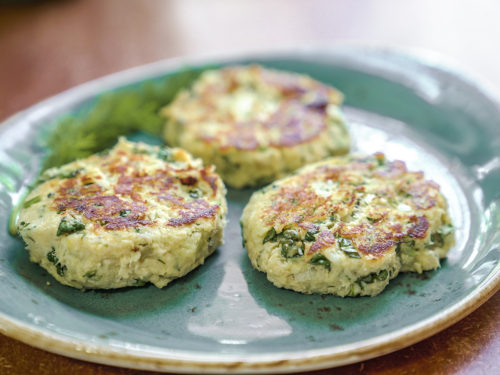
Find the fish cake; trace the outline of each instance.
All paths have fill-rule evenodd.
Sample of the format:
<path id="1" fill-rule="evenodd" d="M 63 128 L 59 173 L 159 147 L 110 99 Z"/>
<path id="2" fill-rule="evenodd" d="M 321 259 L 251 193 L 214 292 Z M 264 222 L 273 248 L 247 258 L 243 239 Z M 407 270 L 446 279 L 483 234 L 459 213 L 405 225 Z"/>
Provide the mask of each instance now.
<path id="1" fill-rule="evenodd" d="M 371 156 L 348 156 L 333 158 L 304 167 L 295 174 L 282 179 L 254 193 L 243 212 L 241 220 L 243 240 L 254 268 L 267 274 L 268 279 L 277 286 L 305 293 L 334 294 L 340 296 L 373 296 L 381 292 L 399 272 L 419 272 L 436 269 L 454 242 L 453 227 L 447 211 L 447 204 L 436 182 L 425 180 L 422 172 L 409 172 L 402 161 L 387 161 L 382 153 L 378 153 Z"/>
<path id="2" fill-rule="evenodd" d="M 340 92 L 307 76 L 267 69 L 257 65 L 245 66 L 234 66 L 204 72 L 191 88 L 180 92 L 172 102 L 161 111 L 167 119 L 164 131 L 164 138 L 168 145 L 183 147 L 194 155 L 203 159 L 206 164 L 214 164 L 219 174 L 227 185 L 237 188 L 248 186 L 261 186 L 287 174 L 302 166 L 329 156 L 346 154 L 349 150 L 350 140 L 344 120 L 339 108 L 343 98 Z"/>
<path id="3" fill-rule="evenodd" d="M 176 278 L 181 277 L 201 264 L 222 242 L 226 213 L 225 186 L 212 167 L 204 167 L 199 159 L 193 159 L 185 150 L 157 147 L 121 140 L 108 153 L 98 154 L 47 171 L 40 176 L 39 183 L 25 199 L 17 223 L 19 233 L 25 242 L 31 261 L 39 264 L 61 283 L 80 289 L 105 289 L 144 285 L 148 281 L 161 288 Z"/>

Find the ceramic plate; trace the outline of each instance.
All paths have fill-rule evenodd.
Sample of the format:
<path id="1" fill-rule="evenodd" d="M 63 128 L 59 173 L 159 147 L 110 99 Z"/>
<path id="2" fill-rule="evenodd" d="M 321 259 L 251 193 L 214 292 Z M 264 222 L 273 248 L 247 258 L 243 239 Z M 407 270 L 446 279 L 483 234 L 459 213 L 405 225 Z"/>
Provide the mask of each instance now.
<path id="1" fill-rule="evenodd" d="M 43 102 L 11 118 L 0 127 L 0 284 L 0 332 L 29 344 L 74 358 L 127 367 L 184 372 L 289 372 L 331 367 L 363 360 L 402 348 L 442 330 L 475 309 L 498 289 L 500 278 L 499 254 L 500 244 L 500 111 L 495 102 L 471 80 L 435 62 L 384 49 L 343 47 L 328 51 L 307 51 L 238 57 L 207 61 L 166 61 L 115 74 L 75 88 Z M 342 298 L 332 296 L 304 295 L 274 287 L 263 274 L 253 269 L 241 244 L 239 217 L 252 191 L 229 190 L 229 223 L 225 235 L 225 244 L 202 266 L 162 290 L 149 286 L 111 291 L 81 291 L 60 285 L 38 266 L 30 263 L 22 242 L 7 233 L 8 213 L 39 169 L 45 150 L 39 146 L 39 139 L 62 114 L 75 113 L 91 105 L 97 94 L 125 86 L 132 89 L 145 80 L 157 81 L 170 76 L 187 63 L 193 66 L 208 64 L 219 65 L 251 62 L 260 63 L 269 67 L 306 73 L 345 92 L 345 111 L 353 138 L 353 150 L 367 153 L 383 150 L 390 159 L 403 159 L 412 170 L 421 170 L 442 186 L 456 230 L 456 243 L 439 270 L 422 274 L 402 274 L 378 297 Z"/>

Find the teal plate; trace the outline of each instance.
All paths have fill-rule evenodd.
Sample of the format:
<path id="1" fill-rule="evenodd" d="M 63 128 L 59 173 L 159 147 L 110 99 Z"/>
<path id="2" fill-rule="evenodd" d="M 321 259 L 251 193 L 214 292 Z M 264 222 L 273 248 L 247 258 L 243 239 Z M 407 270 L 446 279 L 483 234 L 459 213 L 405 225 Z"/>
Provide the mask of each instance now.
<path id="1" fill-rule="evenodd" d="M 355 47 L 342 47 L 328 51 L 310 50 L 199 61 L 165 61 L 119 73 L 80 86 L 49 99 L 7 120 L 0 128 L 0 206 L 3 213 L 0 219 L 0 332 L 31 345 L 75 358 L 126 367 L 182 372 L 262 372 L 266 373 L 291 372 L 331 367 L 367 359 L 402 348 L 440 331 L 474 310 L 498 289 L 500 282 L 500 111 L 495 101 L 471 80 L 438 63 L 385 49 Z M 92 102 L 100 92 L 133 86 L 143 81 L 164 79 L 188 63 L 192 66 L 218 65 L 258 62 L 269 67 L 305 73 L 339 88 L 346 96 L 345 111 L 353 138 L 353 150 L 365 153 L 383 151 L 390 159 L 403 159 L 412 170 L 423 170 L 427 176 L 439 183 L 448 200 L 451 216 L 456 228 L 456 243 L 438 271 L 398 276 L 377 298 L 339 298 L 334 296 L 304 295 L 274 287 L 263 274 L 253 269 L 241 244 L 239 217 L 252 191 L 229 190 L 229 222 L 225 235 L 225 243 L 202 266 L 162 290 L 149 286 L 111 291 L 81 291 L 60 285 L 40 267 L 30 262 L 22 242 L 7 233 L 8 214 L 39 170 L 44 151 L 37 141 L 62 114 L 75 113 Z"/>

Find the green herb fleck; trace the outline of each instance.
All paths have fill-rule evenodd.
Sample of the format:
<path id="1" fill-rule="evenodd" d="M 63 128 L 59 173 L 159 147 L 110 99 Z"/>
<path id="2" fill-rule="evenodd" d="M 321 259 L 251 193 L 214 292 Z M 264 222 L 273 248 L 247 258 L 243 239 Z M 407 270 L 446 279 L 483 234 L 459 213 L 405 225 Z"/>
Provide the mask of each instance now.
<path id="1" fill-rule="evenodd" d="M 85 229 L 85 225 L 76 219 L 74 220 L 69 221 L 64 217 L 61 221 L 58 228 L 57 232 L 57 236 L 60 236 L 64 234 L 69 234 L 80 231 Z"/>
<path id="2" fill-rule="evenodd" d="M 340 236 L 337 236 L 337 242 L 339 247 L 348 257 L 353 258 L 359 259 L 361 258 L 359 254 L 353 244 L 351 240 Z"/>
<path id="3" fill-rule="evenodd" d="M 23 208 L 28 208 L 34 204 L 39 203 L 41 201 L 41 197 L 39 196 L 35 196 L 35 197 L 31 199 L 24 202 L 23 204 Z"/>
<path id="4" fill-rule="evenodd" d="M 381 270 L 380 272 L 376 274 L 376 278 L 380 281 L 382 281 L 386 280 L 389 274 L 387 270 Z"/>
<path id="5" fill-rule="evenodd" d="M 316 240 L 315 235 L 315 234 L 319 232 L 317 230 L 315 231 L 307 231 L 304 238 L 306 242 L 314 242 Z"/>
<path id="6" fill-rule="evenodd" d="M 53 246 L 52 249 L 48 254 L 47 252 L 47 258 L 50 262 L 55 264 L 58 263 L 58 259 L 56 255 L 55 254 L 55 249 Z"/>
<path id="7" fill-rule="evenodd" d="M 404 255 L 413 257 L 416 256 L 417 252 L 415 249 L 415 243 L 414 239 L 409 241 L 405 241 L 398 243 L 397 247 L 396 248 L 396 254 L 399 255 L 404 254 Z"/>
<path id="8" fill-rule="evenodd" d="M 281 253 L 282 257 L 287 258 L 292 258 L 302 256 L 304 255 L 304 247 L 305 249 L 304 243 L 301 242 L 297 242 L 292 239 L 288 238 L 284 238 L 280 241 L 281 247 Z"/>
<path id="9" fill-rule="evenodd" d="M 49 261 L 49 262 L 53 263 L 56 268 L 56 272 L 61 276 L 64 276 L 65 272 L 67 269 L 67 267 L 59 262 L 59 260 L 56 254 L 55 253 L 55 249 L 53 246 L 52 249 L 48 254 L 47 252 L 47 258 Z"/>
<path id="10" fill-rule="evenodd" d="M 263 243 L 263 244 L 270 241 L 274 241 L 277 237 L 277 234 L 273 226 L 267 233 L 264 238 Z"/>
<path id="11" fill-rule="evenodd" d="M 359 295 L 359 290 L 358 292 L 356 283 L 353 283 L 350 288 L 350 292 L 346 295 L 350 297 L 354 297 L 358 295 Z"/>
<path id="12" fill-rule="evenodd" d="M 316 265 L 321 265 L 327 269 L 330 270 L 331 268 L 331 264 L 329 260 L 322 254 L 321 253 L 317 253 L 310 259 L 309 263 Z"/>
<path id="13" fill-rule="evenodd" d="M 360 277 L 357 281 L 358 283 L 362 282 L 368 284 L 373 282 L 377 280 L 382 281 L 386 280 L 389 274 L 387 270 L 382 270 L 377 273 L 377 272 L 370 273 L 369 275 L 362 277 Z"/>
<path id="14" fill-rule="evenodd" d="M 125 217 L 129 215 L 132 212 L 129 210 L 121 210 L 119 213 L 119 214 L 121 217 Z"/>
<path id="15" fill-rule="evenodd" d="M 84 274 L 84 277 L 90 278 L 94 277 L 97 273 L 97 271 L 95 270 L 91 270 Z"/>

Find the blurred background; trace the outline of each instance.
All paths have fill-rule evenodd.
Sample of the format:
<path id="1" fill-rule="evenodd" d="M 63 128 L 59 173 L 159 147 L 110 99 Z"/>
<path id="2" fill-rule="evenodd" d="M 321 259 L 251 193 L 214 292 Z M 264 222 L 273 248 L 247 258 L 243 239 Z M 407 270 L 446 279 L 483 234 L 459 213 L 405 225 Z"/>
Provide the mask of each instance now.
<path id="1" fill-rule="evenodd" d="M 210 0 L 56 0 L 38 1 L 0 0 L 0 31 L 0 120 L 46 97 L 78 84 L 103 75 L 142 64 L 176 56 L 187 56 L 291 48 L 306 46 L 327 46 L 342 42 L 357 42 L 388 45 L 408 49 L 421 49 L 443 54 L 463 68 L 500 89 L 500 53 L 496 42 L 500 31 L 498 19 L 500 12 L 500 1 L 490 0 L 430 0 L 408 1 L 386 0 Z"/>
<path id="2" fill-rule="evenodd" d="M 500 0 L 429 0 L 409 1 L 387 0 L 158 0 L 54 0 L 38 1 L 0 0 L 0 121 L 45 98 L 95 78 L 121 70 L 167 58 L 207 55 L 214 56 L 239 52 L 267 51 L 305 47 L 332 48 L 337 43 L 358 43 L 390 46 L 432 56 L 443 55 L 447 61 L 487 84 L 493 92 L 500 93 L 500 51 L 498 47 Z M 498 358 L 500 354 L 500 292 L 467 318 L 429 339 L 393 354 L 338 369 L 335 373 L 406 374 L 492 374 L 498 371 Z M 0 334 L 0 374 L 134 374 L 138 372 L 76 361 L 34 349 Z"/>

